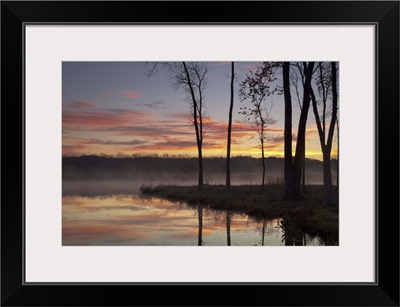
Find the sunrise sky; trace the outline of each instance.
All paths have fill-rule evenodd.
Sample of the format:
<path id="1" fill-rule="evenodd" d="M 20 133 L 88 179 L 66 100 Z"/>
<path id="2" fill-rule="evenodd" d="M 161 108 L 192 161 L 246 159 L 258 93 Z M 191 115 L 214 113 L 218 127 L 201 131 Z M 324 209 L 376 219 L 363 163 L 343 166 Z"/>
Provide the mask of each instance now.
<path id="1" fill-rule="evenodd" d="M 150 78 L 145 75 L 147 67 L 143 62 L 63 62 L 62 67 L 62 150 L 63 156 L 98 155 L 102 154 L 113 155 L 121 153 L 126 155 L 139 154 L 180 154 L 196 156 L 197 152 L 194 129 L 190 121 L 190 105 L 185 99 L 186 95 L 181 90 L 175 91 L 170 84 L 167 71 L 161 71 Z M 208 83 L 205 93 L 206 111 L 211 123 L 203 143 L 203 156 L 226 156 L 227 126 L 230 95 L 230 62 L 209 62 Z M 232 137 L 232 156 L 246 155 L 256 157 L 261 157 L 257 134 L 239 112 L 239 107 L 250 106 L 250 102 L 240 102 L 237 92 L 240 83 L 245 77 L 248 70 L 257 67 L 257 62 L 235 62 L 236 74 Z M 266 156 L 283 157 L 283 143 L 284 109 L 283 96 L 275 96 L 268 101 L 273 104 L 271 115 L 274 121 L 268 128 L 265 152 Z M 321 151 L 313 113 L 310 106 L 307 127 L 306 157 L 321 160 Z M 295 139 L 300 110 L 297 101 L 293 98 L 293 151 L 295 147 Z M 333 157 L 336 153 L 336 135 L 332 150 Z M 282 78 L 278 74 L 278 82 Z"/>

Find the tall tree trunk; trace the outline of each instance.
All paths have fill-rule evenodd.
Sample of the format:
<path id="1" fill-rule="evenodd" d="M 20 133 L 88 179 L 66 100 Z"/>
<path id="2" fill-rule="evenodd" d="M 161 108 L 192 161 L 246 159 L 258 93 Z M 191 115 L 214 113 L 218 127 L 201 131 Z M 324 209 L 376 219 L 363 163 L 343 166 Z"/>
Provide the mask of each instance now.
<path id="1" fill-rule="evenodd" d="M 332 181 L 331 170 L 331 163 L 330 150 L 329 150 L 326 145 L 325 148 L 323 152 L 323 173 L 324 189 L 324 193 L 325 205 L 332 205 L 333 203 Z"/>
<path id="2" fill-rule="evenodd" d="M 198 225 L 199 223 L 198 232 L 198 246 L 202 246 L 203 244 L 202 236 L 203 224 L 203 206 L 199 204 L 198 207 Z"/>
<path id="3" fill-rule="evenodd" d="M 262 177 L 261 186 L 264 186 L 265 184 L 265 161 L 264 144 L 264 121 L 261 121 L 261 122 L 263 126 L 261 128 L 261 158 L 263 169 L 263 173 Z"/>
<path id="4" fill-rule="evenodd" d="M 337 127 L 337 178 L 336 182 L 337 186 L 337 189 L 339 189 L 339 124 L 338 119 L 336 123 Z"/>
<path id="5" fill-rule="evenodd" d="M 231 77 L 230 90 L 231 94 L 230 103 L 229 113 L 228 128 L 227 149 L 227 154 L 226 179 L 226 186 L 230 187 L 231 183 L 230 164 L 231 142 L 232 119 L 233 106 L 234 102 L 234 62 L 232 62 L 231 65 Z"/>
<path id="6" fill-rule="evenodd" d="M 303 165 L 302 174 L 302 192 L 304 193 L 306 188 L 305 187 L 305 165 L 306 159 L 305 154 L 304 155 Z M 305 149 L 304 149 L 304 152 L 307 150 Z"/>
<path id="7" fill-rule="evenodd" d="M 305 81 L 304 88 L 302 109 L 301 111 L 298 129 L 297 141 L 296 146 L 296 152 L 294 162 L 294 173 L 296 188 L 296 190 L 300 191 L 301 181 L 301 177 L 305 155 L 305 137 L 306 127 L 310 102 L 310 94 L 309 87 L 311 83 L 311 79 L 315 62 L 309 62 L 308 65 L 304 62 L 305 77 Z"/>
<path id="8" fill-rule="evenodd" d="M 201 133 L 202 127 L 199 127 L 199 123 L 198 119 L 201 114 L 199 116 L 198 111 L 198 107 L 196 98 L 194 92 L 191 80 L 190 75 L 185 62 L 182 62 L 185 72 L 192 100 L 193 106 L 193 122 L 195 129 L 196 136 L 196 140 L 198 151 L 198 166 L 199 170 L 198 179 L 198 185 L 199 189 L 201 189 L 203 185 L 203 171 L 202 150 L 202 137 Z"/>
<path id="9" fill-rule="evenodd" d="M 289 77 L 290 63 L 285 61 L 283 64 L 283 77 L 284 99 L 285 104 L 284 133 L 284 171 L 285 189 L 285 193 L 284 197 L 287 199 L 293 199 L 299 195 L 299 191 L 295 190 L 294 174 L 293 169 L 292 142 L 292 105 L 290 89 L 290 81 Z"/>
<path id="10" fill-rule="evenodd" d="M 325 205 L 333 205 L 334 203 L 332 196 L 332 189 L 331 166 L 331 156 L 330 158 L 331 153 L 333 138 L 334 131 L 337 120 L 337 107 L 338 103 L 337 84 L 337 73 L 336 62 L 331 62 L 332 80 L 332 115 L 329 129 L 325 156 L 326 154 L 326 163 L 324 160 L 324 179 L 326 176 L 325 195 Z M 328 173 L 325 175 L 325 171 Z"/>
<path id="11" fill-rule="evenodd" d="M 201 189 L 203 185 L 203 164 L 202 147 L 202 141 L 198 142 L 198 166 L 199 170 L 198 179 L 198 187 Z"/>
<path id="12" fill-rule="evenodd" d="M 227 246 L 231 246 L 231 214 L 228 210 L 226 213 L 226 222 L 227 238 Z"/>
<path id="13" fill-rule="evenodd" d="M 261 144 L 262 160 L 262 186 L 266 185 L 265 184 L 265 169 L 266 171 L 265 162 L 264 145 L 264 141 L 262 138 Z"/>
<path id="14" fill-rule="evenodd" d="M 317 126 L 320 142 L 323 155 L 324 189 L 324 201 L 325 205 L 334 205 L 332 187 L 331 162 L 331 153 L 333 137 L 334 130 L 337 119 L 337 107 L 338 99 L 337 90 L 336 63 L 331 61 L 332 75 L 332 113 L 330 125 L 329 127 L 327 140 L 325 145 L 325 132 L 322 126 L 318 111 L 316 98 L 313 90 L 311 84 L 309 84 L 310 95 L 311 97 L 315 119 Z M 325 122 L 325 119 L 322 121 Z"/>

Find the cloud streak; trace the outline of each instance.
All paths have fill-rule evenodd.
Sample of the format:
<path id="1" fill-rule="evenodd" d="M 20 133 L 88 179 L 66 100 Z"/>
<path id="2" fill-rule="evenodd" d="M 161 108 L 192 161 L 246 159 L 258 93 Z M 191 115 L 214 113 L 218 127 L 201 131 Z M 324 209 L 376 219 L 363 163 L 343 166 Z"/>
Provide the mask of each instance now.
<path id="1" fill-rule="evenodd" d="M 161 101 L 156 101 L 154 102 L 148 103 L 144 103 L 143 105 L 148 108 L 156 110 L 161 109 L 166 109 L 167 107 L 165 102 Z"/>
<path id="2" fill-rule="evenodd" d="M 75 101 L 71 101 L 65 104 L 68 108 L 77 109 L 91 109 L 95 107 L 96 106 L 95 104 L 90 102 Z"/>
<path id="3" fill-rule="evenodd" d="M 127 154 L 142 153 L 155 153 L 162 154 L 167 153 L 197 155 L 197 150 L 195 136 L 195 132 L 188 113 L 179 113 L 144 111 L 140 111 L 132 109 L 99 109 L 91 105 L 73 103 L 63 110 L 63 155 L 99 154 L 103 153 L 110 154 L 123 153 Z M 247 151 L 252 155 L 259 155 L 259 142 L 258 135 L 247 121 L 237 121 L 232 124 L 232 154 L 242 154 Z M 226 154 L 227 132 L 227 123 L 211 118 L 205 118 L 209 124 L 203 144 L 204 154 L 209 155 L 222 155 Z M 265 144 L 266 153 L 283 151 L 284 132 L 283 128 L 277 128 L 272 124 L 267 129 L 267 138 Z M 149 109 L 162 107 L 164 102 L 149 103 Z M 308 136 L 314 135 L 318 132 L 315 127 L 311 127 L 307 132 Z M 295 147 L 296 133 L 294 129 L 293 141 Z M 306 142 L 310 144 L 310 138 Z"/>
<path id="4" fill-rule="evenodd" d="M 141 91 L 137 90 L 123 90 L 119 93 L 124 97 L 132 99 L 137 99 L 142 97 L 143 96 Z"/>

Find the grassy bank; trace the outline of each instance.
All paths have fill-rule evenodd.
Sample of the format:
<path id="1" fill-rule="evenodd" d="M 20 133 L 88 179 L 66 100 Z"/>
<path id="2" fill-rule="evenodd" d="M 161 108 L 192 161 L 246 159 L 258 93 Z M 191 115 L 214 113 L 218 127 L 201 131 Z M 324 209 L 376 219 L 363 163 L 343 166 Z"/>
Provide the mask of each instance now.
<path id="1" fill-rule="evenodd" d="M 195 186 L 142 186 L 140 189 L 142 196 L 154 196 L 176 202 L 184 202 L 192 206 L 202 205 L 215 210 L 228 210 L 239 213 L 244 213 L 256 219 L 262 220 L 263 219 L 282 218 L 287 231 L 294 234 L 301 232 L 320 236 L 327 245 L 336 245 L 338 241 L 338 206 L 328 207 L 323 205 L 323 186 L 315 185 L 307 185 L 302 200 L 292 201 L 283 200 L 284 189 L 283 185 L 278 184 L 274 185 L 268 185 L 263 187 L 258 185 L 249 185 L 233 186 L 229 188 L 221 185 L 206 185 L 200 190 Z M 337 192 L 335 188 L 335 196 Z"/>

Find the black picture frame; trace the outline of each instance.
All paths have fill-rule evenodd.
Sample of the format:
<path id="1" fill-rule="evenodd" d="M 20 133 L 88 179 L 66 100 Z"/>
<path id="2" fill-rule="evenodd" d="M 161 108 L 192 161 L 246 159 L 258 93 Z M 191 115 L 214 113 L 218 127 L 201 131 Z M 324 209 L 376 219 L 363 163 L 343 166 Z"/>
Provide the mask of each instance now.
<path id="1" fill-rule="evenodd" d="M 1 306 L 8 306 L 228 306 L 399 306 L 399 1 L 246 1 L 218 2 L 198 1 L 178 2 L 160 1 L 2 1 L 1 6 L 1 194 Z M 376 282 L 372 284 L 330 283 L 313 284 L 211 283 L 88 284 L 24 284 L 24 243 L 23 236 L 24 214 L 24 128 L 24 24 L 29 23 L 149 23 L 200 24 L 207 23 L 232 25 L 249 23 L 310 24 L 372 24 L 376 26 L 376 82 L 377 86 L 376 109 L 376 237 Z M 190 11 L 190 16 L 181 13 Z"/>

